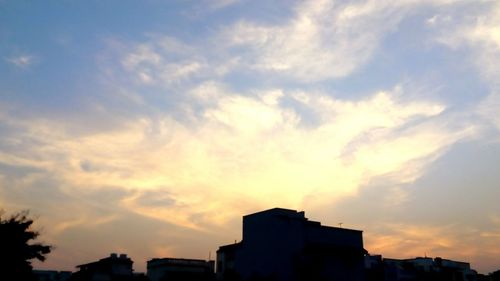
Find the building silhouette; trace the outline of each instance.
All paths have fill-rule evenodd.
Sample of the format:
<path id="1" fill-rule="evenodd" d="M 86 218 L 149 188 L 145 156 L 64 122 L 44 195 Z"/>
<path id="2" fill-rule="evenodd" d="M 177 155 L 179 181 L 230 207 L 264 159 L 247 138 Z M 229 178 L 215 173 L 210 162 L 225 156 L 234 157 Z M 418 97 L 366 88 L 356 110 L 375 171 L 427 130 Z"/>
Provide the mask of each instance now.
<path id="1" fill-rule="evenodd" d="M 35 280 L 40 281 L 65 281 L 69 280 L 72 274 L 72 272 L 68 271 L 45 270 L 33 270 L 33 275 L 35 276 Z"/>
<path id="2" fill-rule="evenodd" d="M 466 262 L 455 261 L 438 257 L 434 258 L 426 257 L 420 257 L 409 259 L 399 259 L 383 258 L 379 255 L 372 256 L 369 255 L 365 256 L 366 281 L 477 281 L 477 272 L 470 268 L 470 264 Z"/>
<path id="3" fill-rule="evenodd" d="M 33 270 L 33 277 L 39 281 L 216 281 L 359 281 L 500 281 L 500 269 L 487 275 L 479 274 L 471 268 L 469 263 L 440 258 L 421 257 L 406 259 L 385 258 L 380 255 L 369 255 L 363 247 L 362 231 L 337 227 L 323 226 L 320 222 L 307 220 L 303 211 L 278 208 L 271 209 L 243 216 L 243 236 L 240 242 L 219 247 L 216 262 L 209 260 L 174 258 L 155 258 L 147 261 L 147 275 L 133 272 L 133 261 L 125 254 L 112 254 L 97 261 L 76 266 L 79 270 L 74 273 L 65 271 Z M 14 280 L 26 280 L 22 276 Z"/>
<path id="4" fill-rule="evenodd" d="M 346 280 L 359 281 L 364 280 L 364 256 L 366 252 L 363 247 L 362 231 L 335 227 L 324 226 L 317 222 L 308 220 L 302 212 L 279 208 L 268 210 L 248 215 L 243 217 L 243 237 L 241 242 L 220 247 L 217 253 L 217 279 L 227 281 L 242 280 L 274 280 L 279 281 L 306 280 L 310 281 L 323 280 Z"/>
<path id="5" fill-rule="evenodd" d="M 109 256 L 98 261 L 76 266 L 79 270 L 72 275 L 70 280 L 73 281 L 130 281 L 147 280 L 145 274 L 134 274 L 132 266 L 134 262 L 125 254 L 117 254 L 113 253 Z"/>
<path id="6" fill-rule="evenodd" d="M 498 270 L 497 270 L 488 274 L 489 275 L 479 274 L 478 275 L 478 281 L 500 281 L 500 269 Z"/>
<path id="7" fill-rule="evenodd" d="M 208 261 L 196 259 L 170 258 L 162 258 L 160 259 L 156 258 L 147 262 L 147 276 L 150 281 L 214 281 L 215 279 L 214 260 Z"/>

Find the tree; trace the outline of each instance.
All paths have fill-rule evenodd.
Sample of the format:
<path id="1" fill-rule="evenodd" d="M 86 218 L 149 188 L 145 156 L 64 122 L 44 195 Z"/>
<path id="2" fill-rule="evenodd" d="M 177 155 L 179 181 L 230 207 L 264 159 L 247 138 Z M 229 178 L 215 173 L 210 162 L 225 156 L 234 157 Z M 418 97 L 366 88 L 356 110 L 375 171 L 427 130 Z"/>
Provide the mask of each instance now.
<path id="1" fill-rule="evenodd" d="M 33 280 L 31 260 L 35 259 L 43 261 L 47 258 L 44 256 L 50 253 L 52 246 L 39 243 L 29 243 L 39 237 L 39 232 L 32 230 L 33 219 L 28 217 L 28 211 L 24 211 L 13 215 L 6 219 L 2 219 L 2 213 L 0 213 L 0 279 L 5 281 L 26 280 Z"/>

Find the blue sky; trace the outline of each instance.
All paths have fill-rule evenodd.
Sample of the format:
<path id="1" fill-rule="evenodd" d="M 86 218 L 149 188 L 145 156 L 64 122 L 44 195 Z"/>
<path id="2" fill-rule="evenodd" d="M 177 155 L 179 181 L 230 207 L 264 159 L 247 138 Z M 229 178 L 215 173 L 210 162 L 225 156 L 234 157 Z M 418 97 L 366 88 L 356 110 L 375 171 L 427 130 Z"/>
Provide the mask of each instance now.
<path id="1" fill-rule="evenodd" d="M 395 258 L 435 256 L 468 261 L 482 273 L 500 268 L 500 209 L 496 201 L 500 196 L 500 175 L 497 161 L 500 156 L 500 6 L 497 1 L 421 0 L 387 1 L 256 1 L 234 0 L 192 1 L 0 1 L 0 203 L 8 213 L 28 209 L 37 216 L 43 239 L 57 246 L 47 261 L 37 267 L 65 269 L 106 256 L 111 252 L 126 252 L 136 261 L 137 270 L 144 270 L 146 259 L 165 256 L 205 258 L 219 246 L 240 238 L 241 215 L 276 206 L 305 210 L 308 217 L 333 226 L 342 221 L 344 226 L 364 230 L 365 247 L 369 252 Z"/>

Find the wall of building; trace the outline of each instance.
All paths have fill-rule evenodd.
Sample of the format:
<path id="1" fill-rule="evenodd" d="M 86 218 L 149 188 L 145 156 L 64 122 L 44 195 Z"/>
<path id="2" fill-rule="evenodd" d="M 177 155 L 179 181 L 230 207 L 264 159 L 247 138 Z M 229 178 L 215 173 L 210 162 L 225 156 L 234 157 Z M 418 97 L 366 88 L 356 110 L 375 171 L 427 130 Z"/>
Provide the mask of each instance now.
<path id="1" fill-rule="evenodd" d="M 214 265 L 214 261 L 208 261 L 193 259 L 163 258 L 161 259 L 154 259 L 147 262 L 147 275 L 150 281 L 211 281 L 215 279 Z"/>
<path id="2" fill-rule="evenodd" d="M 273 280 L 363 280 L 364 266 L 362 232 L 354 230 L 322 226 L 319 222 L 308 221 L 303 212 L 284 209 L 272 209 L 243 217 L 243 241 L 234 246 L 222 247 L 218 252 L 218 260 L 225 269 L 233 270 L 240 276 L 241 280 L 261 279 L 266 278 Z M 219 271 L 219 278 L 224 280 L 224 272 Z M 225 279 L 229 279 L 226 274 Z"/>

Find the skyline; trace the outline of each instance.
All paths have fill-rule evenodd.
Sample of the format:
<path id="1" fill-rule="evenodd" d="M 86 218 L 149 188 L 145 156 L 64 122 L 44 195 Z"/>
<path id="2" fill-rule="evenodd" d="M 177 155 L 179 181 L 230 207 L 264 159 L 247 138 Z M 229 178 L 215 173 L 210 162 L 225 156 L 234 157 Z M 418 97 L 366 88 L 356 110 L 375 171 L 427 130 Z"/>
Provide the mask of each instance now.
<path id="1" fill-rule="evenodd" d="M 127 252 L 138 265 L 153 257 L 205 258 L 220 246 L 240 239 L 241 215 L 277 206 L 306 211 L 312 219 L 331 225 L 364 230 L 365 247 L 370 253 L 397 258 L 408 258 L 427 255 L 467 261 L 483 274 L 500 268 L 500 175 L 497 162 L 500 156 L 500 3 L 494 1 L 435 0 L 373 1 L 256 1 L 234 0 L 149 2 L 124 1 L 0 1 L 0 207 L 9 213 L 29 208 L 41 230 L 41 239 L 57 247 L 38 268 L 73 270 L 73 266 L 116 252 Z"/>

